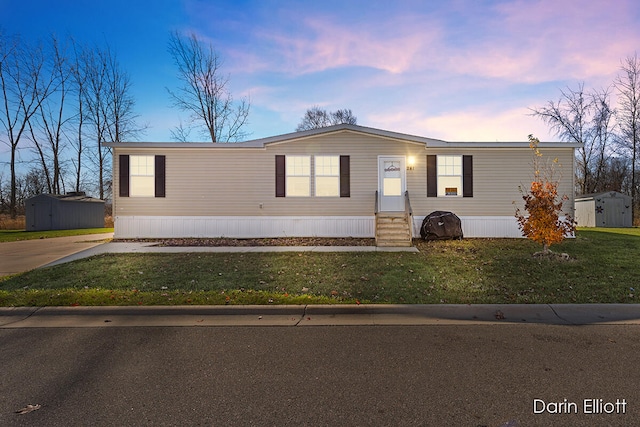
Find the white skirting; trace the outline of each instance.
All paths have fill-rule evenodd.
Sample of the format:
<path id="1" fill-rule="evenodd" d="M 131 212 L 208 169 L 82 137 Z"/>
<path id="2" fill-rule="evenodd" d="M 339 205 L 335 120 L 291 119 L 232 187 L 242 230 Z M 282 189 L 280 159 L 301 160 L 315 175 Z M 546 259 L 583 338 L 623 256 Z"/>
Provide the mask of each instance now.
<path id="1" fill-rule="evenodd" d="M 523 237 L 515 217 L 507 216 L 460 216 L 464 238 L 521 238 Z M 420 236 L 420 230 L 424 216 L 413 216 L 414 234 L 415 238 Z"/>
<path id="2" fill-rule="evenodd" d="M 241 238 L 306 237 L 359 237 L 373 238 L 375 234 L 375 217 L 371 216 L 338 216 L 334 217 L 306 216 L 211 217 L 195 216 L 115 216 L 115 238 L 175 238 L 186 237 L 207 238 L 218 237 Z M 464 236 L 469 238 L 478 237 L 500 237 L 517 238 L 522 236 L 517 224 L 515 217 L 493 216 L 461 216 Z M 420 229 L 424 216 L 413 216 L 414 237 L 420 237 Z"/>
<path id="3" fill-rule="evenodd" d="M 267 216 L 251 217 L 247 216 L 229 217 L 177 216 L 161 217 L 157 216 L 116 216 L 114 238 L 171 238 L 186 237 L 207 238 L 218 237 L 241 238 L 307 237 L 374 237 L 374 216 L 349 216 L 331 217 L 309 216 L 300 217 L 286 216 Z"/>

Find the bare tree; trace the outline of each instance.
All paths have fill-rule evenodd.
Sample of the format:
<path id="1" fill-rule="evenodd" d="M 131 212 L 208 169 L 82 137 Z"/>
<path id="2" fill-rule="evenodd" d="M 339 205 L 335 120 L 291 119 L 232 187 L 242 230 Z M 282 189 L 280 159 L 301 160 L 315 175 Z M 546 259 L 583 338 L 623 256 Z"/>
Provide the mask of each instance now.
<path id="1" fill-rule="evenodd" d="M 352 111 L 349 109 L 339 109 L 334 112 L 330 113 L 331 119 L 333 125 L 340 124 L 346 124 L 357 125 L 357 117 L 353 115 Z"/>
<path id="2" fill-rule="evenodd" d="M 73 92 L 75 96 L 76 108 L 76 116 L 74 137 L 69 139 L 76 152 L 72 161 L 75 171 L 75 191 L 79 192 L 81 188 L 82 169 L 84 152 L 83 135 L 85 119 L 84 96 L 86 91 L 85 78 L 85 73 L 86 63 L 83 59 L 85 55 L 82 53 L 82 49 L 73 41 L 73 59 L 70 67 L 73 86 Z"/>
<path id="3" fill-rule="evenodd" d="M 618 93 L 619 108 L 616 116 L 620 129 L 619 145 L 627 152 L 630 157 L 631 177 L 631 194 L 634 214 L 637 202 L 636 196 L 637 192 L 636 168 L 640 147 L 640 60 L 637 53 L 633 56 L 628 57 L 622 62 L 621 73 L 615 80 L 614 84 Z"/>
<path id="4" fill-rule="evenodd" d="M 43 69 L 45 61 L 42 46 L 27 46 L 16 36 L 9 37 L 0 31 L 0 89 L 2 93 L 2 104 L 0 114 L 0 124 L 7 139 L 6 143 L 10 148 L 10 178 L 11 182 L 10 199 L 10 214 L 12 219 L 17 216 L 17 198 L 16 167 L 18 147 L 25 134 L 30 119 L 38 110 L 43 100 L 47 98 L 51 92 L 54 81 L 43 74 Z"/>
<path id="5" fill-rule="evenodd" d="M 352 111 L 349 109 L 340 109 L 333 112 L 329 112 L 317 106 L 314 106 L 306 111 L 301 121 L 297 126 L 296 131 L 302 131 L 330 126 L 340 124 L 357 124 L 357 117 L 353 115 Z"/>
<path id="6" fill-rule="evenodd" d="M 178 77 L 182 84 L 175 92 L 166 88 L 175 106 L 189 113 L 192 125 L 197 128 L 213 142 L 235 142 L 244 138 L 248 135 L 243 129 L 247 122 L 251 103 L 246 99 L 242 99 L 236 104 L 228 88 L 229 77 L 221 72 L 222 60 L 211 44 L 206 44 L 197 38 L 195 34 L 185 37 L 176 32 L 170 35 L 168 49 L 178 69 Z M 177 130 L 174 136 L 184 135 L 183 131 Z"/>
<path id="7" fill-rule="evenodd" d="M 8 193 L 11 191 L 6 189 L 6 182 L 5 175 L 0 170 L 0 213 L 4 213 L 8 212 L 9 204 Z"/>
<path id="8" fill-rule="evenodd" d="M 604 165 L 602 174 L 601 185 L 596 188 L 595 192 L 614 191 L 630 194 L 631 185 L 630 184 L 630 168 L 629 161 L 626 157 L 618 156 L 611 156 Z"/>
<path id="9" fill-rule="evenodd" d="M 94 144 L 89 160 L 96 168 L 98 175 L 98 187 L 99 197 L 104 200 L 107 195 L 110 179 L 109 149 L 104 146 L 104 142 L 120 142 L 130 139 L 135 139 L 145 128 L 138 126 L 136 122 L 137 117 L 133 109 L 135 102 L 130 93 L 131 85 L 129 75 L 122 70 L 115 56 L 108 47 L 104 49 L 95 47 L 83 49 L 79 57 L 78 78 L 83 80 L 80 90 L 81 126 L 85 128 L 85 134 Z M 82 132 L 78 135 L 82 139 Z"/>
<path id="10" fill-rule="evenodd" d="M 51 93 L 41 101 L 37 112 L 29 121 L 29 129 L 34 148 L 40 161 L 40 166 L 46 180 L 48 192 L 57 194 L 64 193 L 63 159 L 62 155 L 67 143 L 66 128 L 74 116 L 67 113 L 69 106 L 67 100 L 70 90 L 71 71 L 66 56 L 66 51 L 57 38 L 52 36 L 50 48 L 46 50 L 47 54 L 47 63 L 46 72 L 51 74 L 52 88 Z"/>
<path id="11" fill-rule="evenodd" d="M 584 144 L 577 152 L 577 186 L 580 193 L 585 194 L 594 192 L 602 175 L 603 168 L 610 153 L 610 145 L 613 134 L 613 111 L 610 106 L 609 89 L 589 93 L 585 92 L 583 82 L 575 89 L 561 90 L 561 97 L 557 102 L 549 101 L 546 106 L 532 110 L 532 114 L 542 119 L 562 140 L 570 142 L 578 142 Z"/>
<path id="12" fill-rule="evenodd" d="M 191 128 L 184 125 L 181 120 L 179 124 L 175 128 L 171 130 L 171 138 L 176 141 L 181 142 L 187 142 L 190 140 Z"/>
<path id="13" fill-rule="evenodd" d="M 314 106 L 306 111 L 301 121 L 297 126 L 296 131 L 301 131 L 326 127 L 331 125 L 329 115 L 326 110 L 322 109 L 318 106 Z"/>

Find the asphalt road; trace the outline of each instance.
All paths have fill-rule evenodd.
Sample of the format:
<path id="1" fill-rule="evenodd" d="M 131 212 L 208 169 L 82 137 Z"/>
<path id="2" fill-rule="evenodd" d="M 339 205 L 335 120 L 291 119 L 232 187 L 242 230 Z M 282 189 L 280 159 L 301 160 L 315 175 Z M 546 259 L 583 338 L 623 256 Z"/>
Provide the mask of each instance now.
<path id="1" fill-rule="evenodd" d="M 361 326 L 267 327 L 124 327 L 0 329 L 0 426 L 15 426 L 351 426 L 637 426 L 640 413 L 639 325 L 562 326 L 533 324 L 502 324 L 498 325 Z M 625 401 L 624 413 L 584 414 L 584 399 L 603 399 L 602 403 Z M 21 415 L 14 412 L 32 403 L 41 405 L 40 409 Z M 534 414 L 534 400 L 545 407 L 544 413 Z M 564 407 L 550 402 L 565 402 Z"/>

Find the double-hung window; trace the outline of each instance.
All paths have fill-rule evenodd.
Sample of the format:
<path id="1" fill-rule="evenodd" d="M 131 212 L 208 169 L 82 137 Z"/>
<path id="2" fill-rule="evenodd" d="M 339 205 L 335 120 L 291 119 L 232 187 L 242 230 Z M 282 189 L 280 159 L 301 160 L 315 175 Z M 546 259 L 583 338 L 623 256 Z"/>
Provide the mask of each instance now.
<path id="1" fill-rule="evenodd" d="M 275 197 L 282 197 L 333 197 L 350 198 L 350 155 L 275 155 Z"/>
<path id="2" fill-rule="evenodd" d="M 462 155 L 441 155 L 437 157 L 438 183 L 438 196 L 462 196 Z"/>
<path id="3" fill-rule="evenodd" d="M 427 197 L 473 197 L 473 156 L 469 155 L 427 155 Z"/>
<path id="4" fill-rule="evenodd" d="M 130 155 L 130 195 L 133 197 L 137 197 L 141 196 L 146 197 L 154 197 L 155 193 L 155 156 Z"/>
<path id="5" fill-rule="evenodd" d="M 286 156 L 286 196 L 301 197 L 308 197 L 311 193 L 311 160 L 310 156 Z"/>
<path id="6" fill-rule="evenodd" d="M 337 197 L 340 196 L 340 156 L 314 156 L 315 170 L 315 196 Z"/>
<path id="7" fill-rule="evenodd" d="M 118 162 L 119 175 L 118 173 L 119 188 L 118 193 L 119 197 L 165 197 L 165 181 L 166 157 L 163 155 L 124 155 L 120 154 Z"/>

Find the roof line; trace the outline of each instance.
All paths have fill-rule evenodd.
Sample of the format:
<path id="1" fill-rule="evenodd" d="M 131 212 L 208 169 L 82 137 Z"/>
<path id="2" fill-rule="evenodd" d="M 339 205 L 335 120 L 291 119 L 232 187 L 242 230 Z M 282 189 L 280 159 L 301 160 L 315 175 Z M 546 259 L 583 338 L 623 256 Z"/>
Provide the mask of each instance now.
<path id="1" fill-rule="evenodd" d="M 183 148 L 187 146 L 203 148 L 228 149 L 255 149 L 264 148 L 268 145 L 282 143 L 294 140 L 308 139 L 315 136 L 343 132 L 351 132 L 375 136 L 400 141 L 424 144 L 426 148 L 455 148 L 459 147 L 494 148 L 502 148 L 506 146 L 528 146 L 529 142 L 453 142 L 390 131 L 357 125 L 345 124 L 340 124 L 331 126 L 296 132 L 234 143 L 183 142 L 135 142 L 105 143 L 107 147 L 167 148 Z M 542 142 L 540 146 L 549 147 L 582 147 L 580 143 L 552 142 Z"/>

